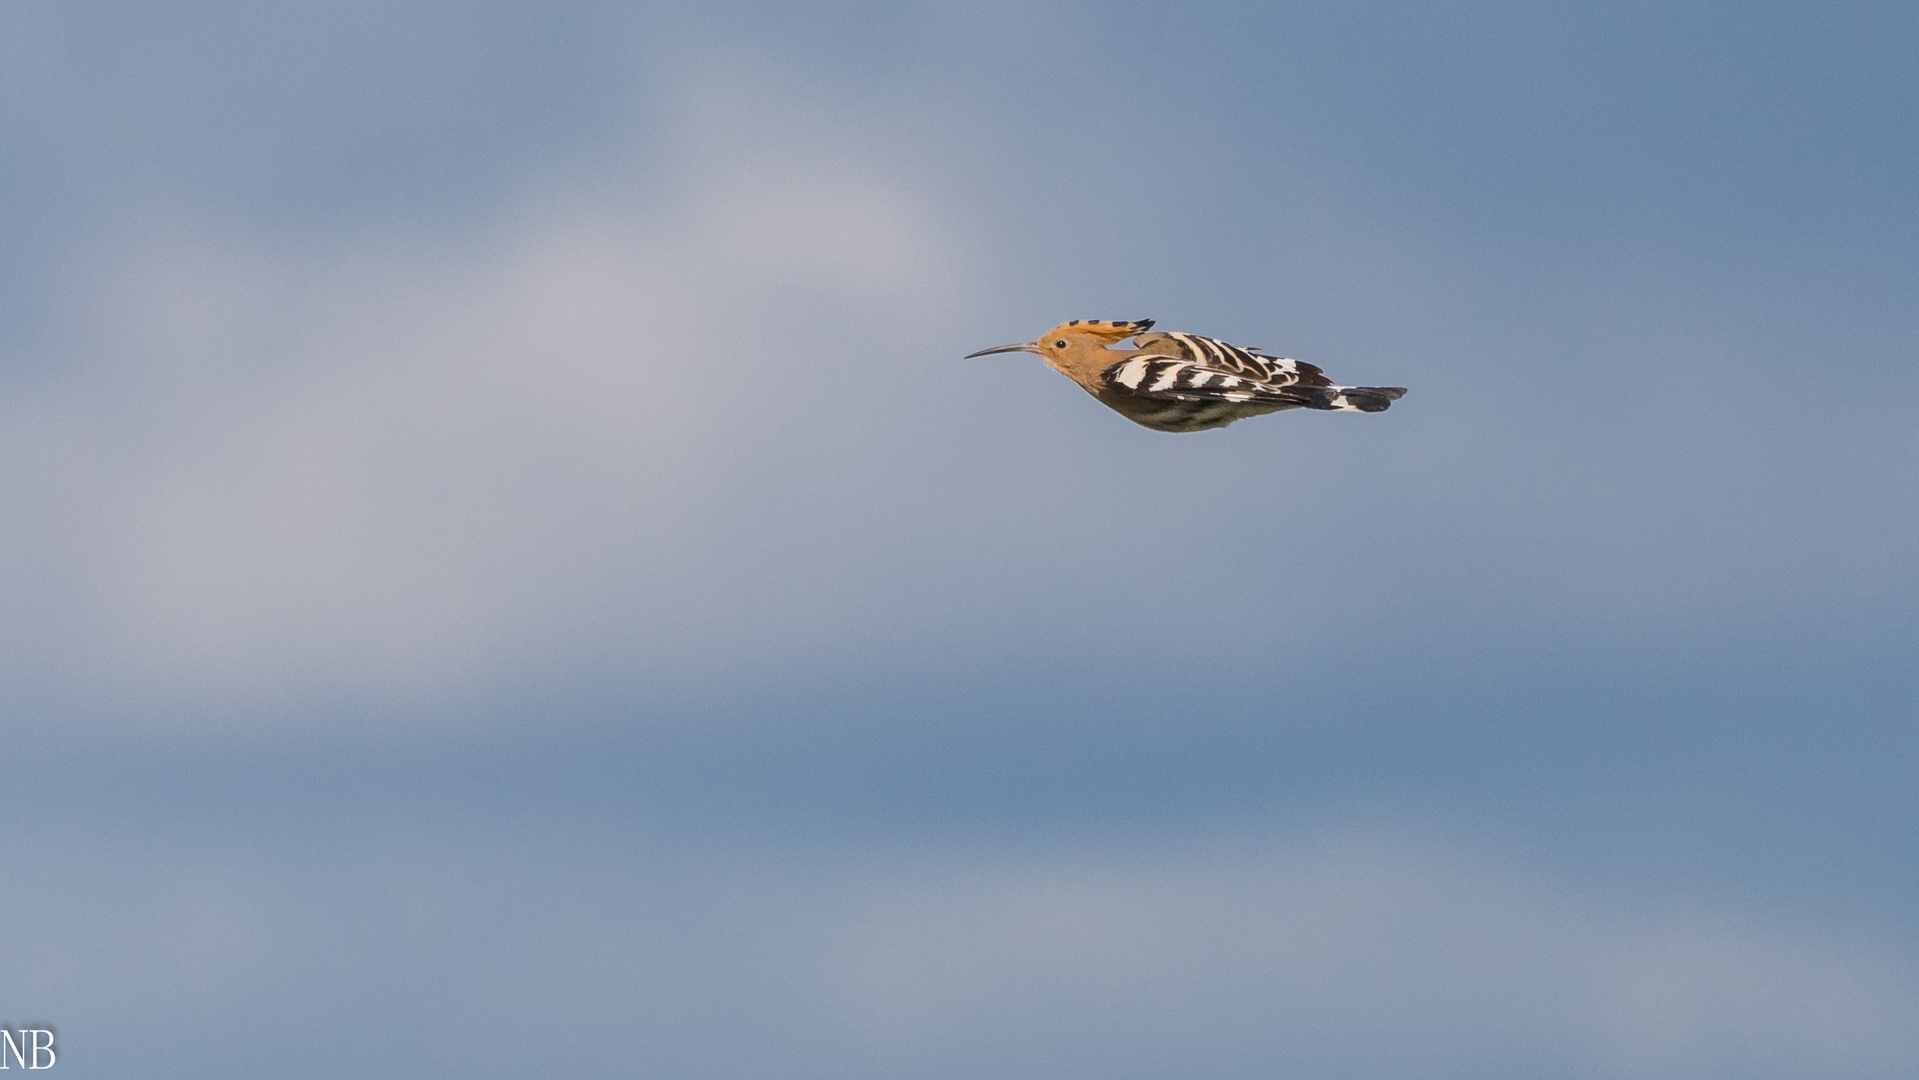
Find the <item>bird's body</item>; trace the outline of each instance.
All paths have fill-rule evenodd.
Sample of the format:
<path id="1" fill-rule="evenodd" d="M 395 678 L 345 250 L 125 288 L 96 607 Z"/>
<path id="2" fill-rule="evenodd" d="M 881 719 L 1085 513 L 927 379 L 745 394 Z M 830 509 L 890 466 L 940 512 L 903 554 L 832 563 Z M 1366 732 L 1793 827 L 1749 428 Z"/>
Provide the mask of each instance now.
<path id="1" fill-rule="evenodd" d="M 1142 426 L 1173 433 L 1222 427 L 1237 420 L 1291 408 L 1368 412 L 1382 411 L 1406 392 L 1402 387 L 1336 387 L 1317 366 L 1238 347 L 1219 340 L 1186 333 L 1150 332 L 1153 320 L 1123 321 L 1074 320 L 1054 328 L 1037 341 L 981 350 L 968 358 L 1008 351 L 1033 352 L 1111 408 Z M 1117 349 L 1109 346 L 1132 337 L 1135 348 Z"/>

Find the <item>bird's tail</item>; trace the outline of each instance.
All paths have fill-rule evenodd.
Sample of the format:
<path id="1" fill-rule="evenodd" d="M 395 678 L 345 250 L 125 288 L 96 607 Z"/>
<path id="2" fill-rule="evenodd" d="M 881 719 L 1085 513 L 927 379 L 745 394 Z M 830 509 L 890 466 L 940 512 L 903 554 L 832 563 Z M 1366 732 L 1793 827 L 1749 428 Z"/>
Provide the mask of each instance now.
<path id="1" fill-rule="evenodd" d="M 1358 387 L 1293 385 L 1287 388 L 1288 393 L 1305 397 L 1305 407 L 1322 410 L 1373 412 L 1384 411 L 1407 391 L 1401 387 Z"/>

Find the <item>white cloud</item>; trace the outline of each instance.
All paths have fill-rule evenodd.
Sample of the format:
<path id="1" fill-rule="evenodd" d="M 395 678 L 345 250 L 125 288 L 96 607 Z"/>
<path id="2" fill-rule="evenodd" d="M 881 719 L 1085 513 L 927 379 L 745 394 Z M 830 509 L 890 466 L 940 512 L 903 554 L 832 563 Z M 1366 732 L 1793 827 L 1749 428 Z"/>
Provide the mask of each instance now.
<path id="1" fill-rule="evenodd" d="M 700 609 L 740 601 L 710 584 L 726 563 L 705 553 L 739 528 L 737 485 L 756 457 L 782 455 L 796 414 L 871 364 L 858 354 L 955 295 L 955 241 L 923 190 L 846 146 L 850 132 L 736 89 L 705 97 L 686 90 L 680 134 L 633 151 L 668 164 L 599 163 L 585 180 L 555 184 L 465 240 L 362 237 L 316 251 L 218 232 L 218 222 L 158 226 L 95 259 L 63 371 L 16 389 L 5 420 L 11 446 L 0 482 L 32 523 L 5 539 L 10 602 L 30 628 L 12 643 L 15 669 L 60 666 L 67 682 L 163 703 L 232 701 L 303 692 L 431 692 L 483 683 L 611 633 L 645 665 L 727 620 Z M 757 141 L 749 129 L 809 125 L 809 140 Z"/>

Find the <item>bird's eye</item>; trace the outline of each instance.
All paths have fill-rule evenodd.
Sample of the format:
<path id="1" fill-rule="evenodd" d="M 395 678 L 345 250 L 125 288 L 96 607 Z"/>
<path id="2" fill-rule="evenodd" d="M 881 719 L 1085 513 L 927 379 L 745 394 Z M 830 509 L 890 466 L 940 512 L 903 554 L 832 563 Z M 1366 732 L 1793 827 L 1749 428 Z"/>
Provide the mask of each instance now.
<path id="1" fill-rule="evenodd" d="M 1067 347 L 1067 342 L 1063 339 L 1055 342 L 1055 348 L 1063 348 Z"/>

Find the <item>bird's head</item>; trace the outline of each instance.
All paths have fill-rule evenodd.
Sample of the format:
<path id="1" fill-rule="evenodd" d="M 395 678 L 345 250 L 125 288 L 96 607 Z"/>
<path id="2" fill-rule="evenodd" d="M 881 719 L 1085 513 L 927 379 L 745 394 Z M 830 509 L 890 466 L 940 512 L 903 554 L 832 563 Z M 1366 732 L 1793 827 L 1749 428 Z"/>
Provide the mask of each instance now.
<path id="1" fill-rule="evenodd" d="M 1018 351 L 1030 352 L 1039 355 L 1056 368 L 1060 368 L 1068 356 L 1078 352 L 1104 349 L 1108 345 L 1145 332 L 1154 324 L 1153 319 L 1129 321 L 1074 320 L 1055 327 L 1035 341 L 1005 345 L 968 354 L 967 359 L 991 354 Z"/>

